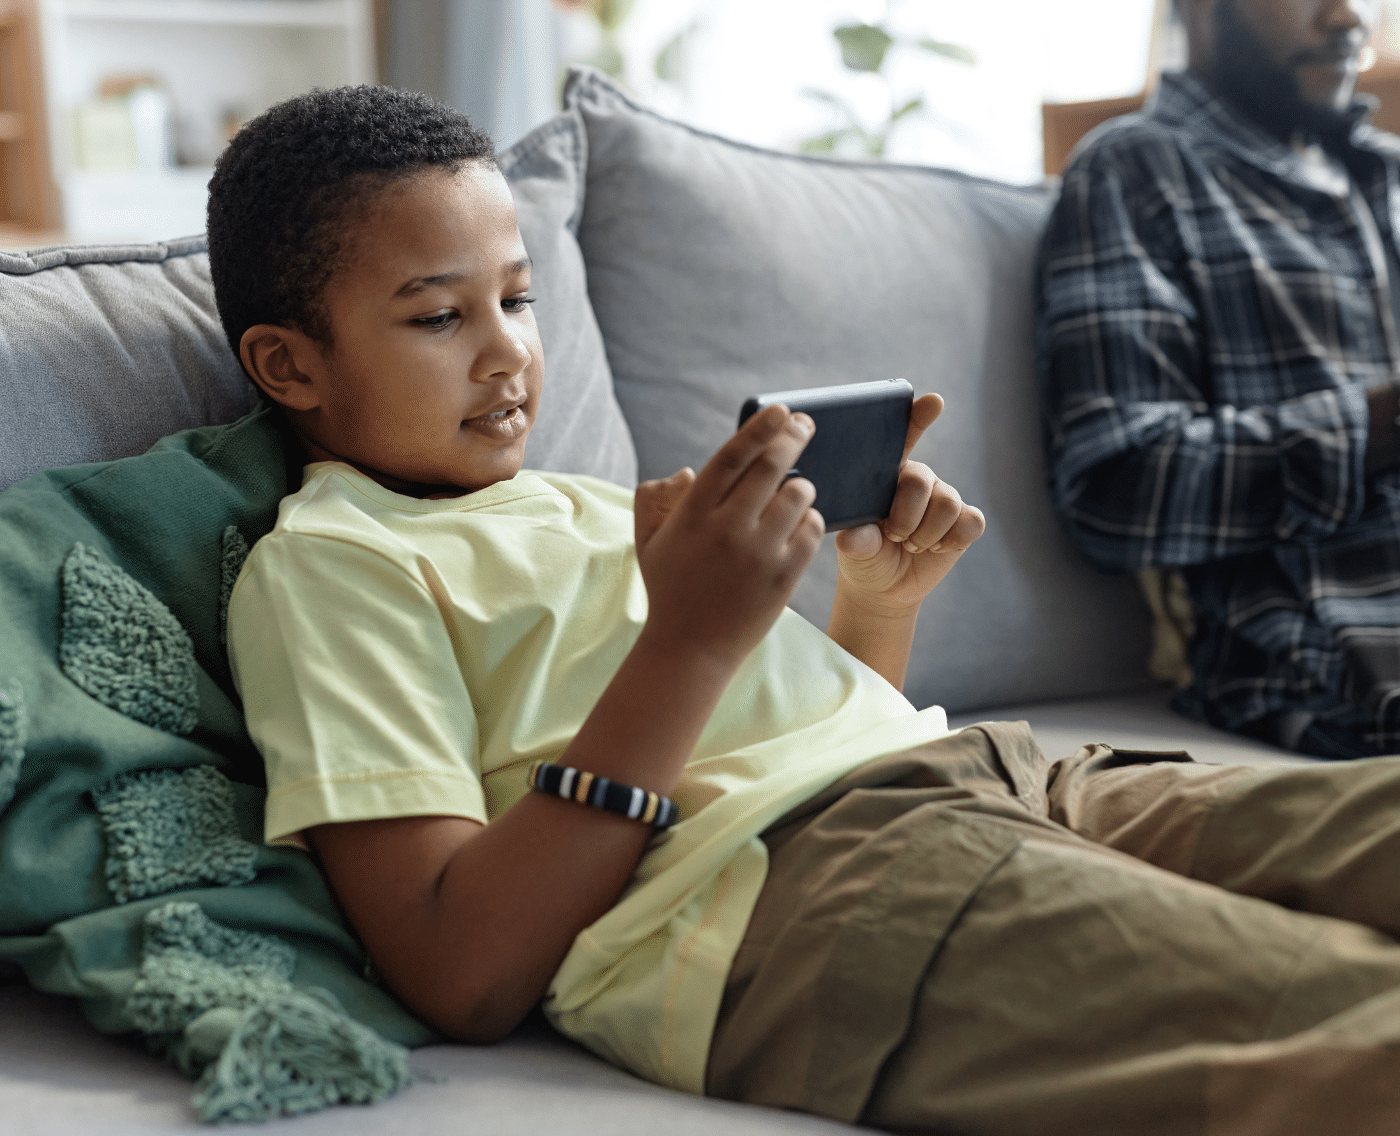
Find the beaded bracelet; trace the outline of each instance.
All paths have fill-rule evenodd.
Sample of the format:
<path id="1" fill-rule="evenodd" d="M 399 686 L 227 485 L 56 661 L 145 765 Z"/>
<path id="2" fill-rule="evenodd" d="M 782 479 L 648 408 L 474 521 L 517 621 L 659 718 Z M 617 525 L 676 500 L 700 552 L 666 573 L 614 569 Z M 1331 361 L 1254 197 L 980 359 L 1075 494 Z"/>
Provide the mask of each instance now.
<path id="1" fill-rule="evenodd" d="M 667 797 L 574 768 L 538 761 L 531 764 L 526 781 L 532 790 L 608 811 L 649 824 L 655 829 L 666 829 L 678 820 L 678 811 L 674 802 Z"/>

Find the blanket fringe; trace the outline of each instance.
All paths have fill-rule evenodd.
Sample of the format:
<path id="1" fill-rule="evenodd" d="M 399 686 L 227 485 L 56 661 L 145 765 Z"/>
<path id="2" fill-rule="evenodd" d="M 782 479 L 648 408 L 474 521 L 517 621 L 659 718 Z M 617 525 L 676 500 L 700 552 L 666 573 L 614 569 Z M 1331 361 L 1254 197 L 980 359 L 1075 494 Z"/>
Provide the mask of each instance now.
<path id="1" fill-rule="evenodd" d="M 192 1050 L 211 1052 L 227 1030 L 217 1057 L 206 1067 L 191 1101 L 201 1120 L 212 1123 L 260 1121 L 318 1110 L 335 1104 L 368 1104 L 382 1100 L 412 1083 L 407 1050 L 345 1016 L 339 1009 L 308 993 L 290 992 L 240 1012 L 218 1007 L 187 1026 L 186 1039 Z"/>

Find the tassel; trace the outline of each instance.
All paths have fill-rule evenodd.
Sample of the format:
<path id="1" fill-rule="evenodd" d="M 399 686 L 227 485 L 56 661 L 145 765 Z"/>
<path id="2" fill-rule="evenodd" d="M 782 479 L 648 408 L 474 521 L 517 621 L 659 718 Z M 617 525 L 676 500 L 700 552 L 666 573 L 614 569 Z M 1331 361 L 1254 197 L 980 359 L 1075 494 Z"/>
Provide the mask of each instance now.
<path id="1" fill-rule="evenodd" d="M 199 1080 L 192 1102 L 199 1119 L 211 1123 L 259 1121 L 318 1110 L 336 1104 L 376 1103 L 412 1083 L 407 1050 L 354 1021 L 323 999 L 290 990 L 280 997 L 265 999 L 235 1017 L 225 1009 L 212 1010 L 191 1022 L 186 1032 L 190 1047 L 207 1052 L 220 1051 Z"/>

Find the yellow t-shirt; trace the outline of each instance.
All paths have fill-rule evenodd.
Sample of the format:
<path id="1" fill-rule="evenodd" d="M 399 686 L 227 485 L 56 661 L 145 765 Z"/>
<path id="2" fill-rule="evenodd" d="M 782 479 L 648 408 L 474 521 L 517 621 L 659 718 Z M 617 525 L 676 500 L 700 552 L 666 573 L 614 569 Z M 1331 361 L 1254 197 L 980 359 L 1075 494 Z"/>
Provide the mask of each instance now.
<path id="1" fill-rule="evenodd" d="M 395 494 L 341 462 L 309 465 L 302 489 L 282 502 L 276 527 L 252 550 L 230 599 L 229 650 L 249 729 L 268 766 L 266 838 L 285 844 L 314 824 L 410 815 L 458 815 L 487 823 L 525 794 L 528 764 L 560 757 L 642 630 L 647 607 L 632 540 L 631 493 L 594 478 L 529 472 L 460 498 L 430 501 Z M 776 819 L 854 767 L 948 733 L 940 707 L 917 712 L 892 686 L 789 610 L 748 658 L 726 691 L 673 793 L 682 820 L 652 841 L 619 903 L 577 937 L 546 994 L 545 1011 L 561 1031 L 642 1077 L 698 1094 L 727 972 L 766 874 L 766 850 L 758 835 Z"/>

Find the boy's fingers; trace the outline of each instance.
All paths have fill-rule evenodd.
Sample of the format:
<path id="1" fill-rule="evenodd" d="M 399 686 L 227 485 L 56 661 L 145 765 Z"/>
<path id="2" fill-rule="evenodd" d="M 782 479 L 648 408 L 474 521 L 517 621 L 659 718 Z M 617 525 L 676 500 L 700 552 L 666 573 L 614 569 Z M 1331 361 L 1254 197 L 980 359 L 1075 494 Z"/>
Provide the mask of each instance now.
<path id="1" fill-rule="evenodd" d="M 794 533 L 805 523 L 814 518 L 820 521 L 820 515 L 810 508 L 816 497 L 816 487 L 806 478 L 797 477 L 785 481 L 773 495 L 766 507 L 762 510 L 761 524 L 771 532 L 773 537 L 785 545 L 791 542 Z"/>
<path id="2" fill-rule="evenodd" d="M 750 510 L 756 515 L 764 509 L 811 438 L 814 426 L 807 415 L 790 413 L 785 406 L 773 405 L 756 414 L 718 451 L 696 478 L 696 503 L 702 506 L 730 501 L 740 509 Z"/>
<path id="3" fill-rule="evenodd" d="M 907 460 L 914 447 L 924 433 L 942 413 L 945 404 L 941 396 L 935 393 L 929 393 L 921 396 L 913 401 L 903 453 L 903 460 Z"/>
<path id="4" fill-rule="evenodd" d="M 914 554 L 947 542 L 966 507 L 956 489 L 944 482 L 939 481 L 931 494 L 922 519 L 904 541 L 904 548 Z"/>
<path id="5" fill-rule="evenodd" d="M 635 541 L 638 548 L 642 548 L 661 526 L 696 479 L 694 471 L 686 467 L 665 479 L 651 480 L 638 484 L 634 497 L 634 525 Z"/>
<path id="6" fill-rule="evenodd" d="M 696 481 L 696 475 L 693 469 L 688 466 L 682 468 L 660 483 L 662 502 L 668 514 Z"/>
<path id="7" fill-rule="evenodd" d="M 958 519 L 941 540 L 932 546 L 933 550 L 941 552 L 963 551 L 967 548 L 985 532 L 985 518 L 981 510 L 973 506 L 964 505 Z"/>
<path id="8" fill-rule="evenodd" d="M 746 470 L 759 451 L 772 440 L 784 426 L 789 416 L 784 406 L 770 406 L 751 416 L 735 434 L 722 445 L 706 463 L 697 477 L 695 498 L 699 504 L 713 504 L 723 499 Z"/>
<path id="9" fill-rule="evenodd" d="M 928 528 L 942 519 L 943 528 L 938 530 L 938 535 L 955 520 L 960 499 L 948 509 L 944 504 L 950 495 L 956 499 L 956 491 L 939 480 L 930 468 L 920 462 L 906 462 L 900 472 L 896 494 L 888 517 L 883 526 L 885 536 L 898 544 L 912 539 L 923 530 L 928 544 L 937 538 L 926 535 Z"/>

